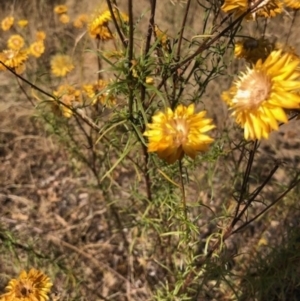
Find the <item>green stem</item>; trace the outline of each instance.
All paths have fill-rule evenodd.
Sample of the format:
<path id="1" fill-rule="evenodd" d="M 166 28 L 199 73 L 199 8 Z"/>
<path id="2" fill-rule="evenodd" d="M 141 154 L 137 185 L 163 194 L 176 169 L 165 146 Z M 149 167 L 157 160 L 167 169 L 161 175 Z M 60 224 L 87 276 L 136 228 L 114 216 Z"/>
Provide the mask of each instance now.
<path id="1" fill-rule="evenodd" d="M 179 162 L 180 181 L 180 183 L 182 194 L 182 201 L 184 213 L 185 219 L 186 222 L 187 220 L 187 208 L 186 203 L 185 190 L 183 178 L 183 172 L 182 163 L 182 159 L 180 159 Z"/>

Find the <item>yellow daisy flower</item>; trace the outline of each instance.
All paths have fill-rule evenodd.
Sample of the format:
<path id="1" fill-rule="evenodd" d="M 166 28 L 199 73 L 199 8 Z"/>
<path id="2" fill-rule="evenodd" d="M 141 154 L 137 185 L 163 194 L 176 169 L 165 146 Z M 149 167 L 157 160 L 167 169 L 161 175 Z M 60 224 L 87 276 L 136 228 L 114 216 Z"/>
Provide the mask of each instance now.
<path id="1" fill-rule="evenodd" d="M 41 40 L 39 41 L 34 42 L 29 46 L 29 50 L 30 54 L 37 58 L 41 56 L 44 53 L 45 49 L 44 42 Z"/>
<path id="2" fill-rule="evenodd" d="M 272 52 L 265 61 L 259 60 L 252 68 L 248 68 L 246 72 L 241 74 L 239 78 L 228 91 L 223 92 L 222 97 L 232 110 L 237 123 L 244 129 L 244 137 L 248 140 L 252 140 L 264 138 L 268 138 L 271 131 L 278 129 L 278 122 L 286 123 L 288 120 L 284 109 L 295 109 L 300 107 L 300 97 L 298 92 L 300 88 L 300 74 L 297 70 L 299 67 L 299 60 L 295 60 L 294 56 L 288 53 L 283 54 L 281 50 L 277 50 Z"/>
<path id="3" fill-rule="evenodd" d="M 148 152 L 156 152 L 160 158 L 165 160 L 170 164 L 174 163 L 177 160 L 181 160 L 185 154 L 195 160 L 196 155 L 200 152 L 206 151 L 211 143 L 213 142 L 213 139 L 204 133 L 216 127 L 212 124 L 212 120 L 204 118 L 206 111 L 203 111 L 195 114 L 194 112 L 195 108 L 193 103 L 187 107 L 180 105 L 176 108 L 174 112 L 169 108 L 167 108 L 166 112 L 159 112 L 152 117 L 152 123 L 148 124 L 146 130 L 143 135 L 148 137 L 149 142 L 148 147 Z"/>
<path id="4" fill-rule="evenodd" d="M 80 15 L 74 20 L 73 25 L 75 28 L 83 28 L 83 26 L 87 23 L 88 19 L 88 18 L 87 14 L 82 14 Z"/>
<path id="5" fill-rule="evenodd" d="M 27 26 L 28 24 L 28 20 L 22 19 L 17 22 L 18 26 L 22 27 L 23 28 Z"/>
<path id="6" fill-rule="evenodd" d="M 300 9 L 300 1 L 298 0 L 284 0 L 285 5 L 290 8 L 295 9 Z"/>
<path id="7" fill-rule="evenodd" d="M 145 84 L 152 85 L 154 84 L 154 78 L 152 77 L 148 77 L 147 75 L 145 82 L 147 83 Z"/>
<path id="8" fill-rule="evenodd" d="M 53 104 L 52 108 L 55 113 L 60 113 L 65 117 L 70 118 L 73 114 L 72 108 L 75 101 L 79 101 L 80 94 L 81 94 L 79 90 L 77 90 L 73 87 L 67 84 L 65 85 L 60 85 L 56 91 L 53 91 L 53 96 L 54 94 L 58 98 L 61 103 L 53 102 Z"/>
<path id="9" fill-rule="evenodd" d="M 71 56 L 66 55 L 58 54 L 54 56 L 53 56 L 50 63 L 51 65 L 51 70 L 54 75 L 58 77 L 63 77 L 65 76 L 74 69 L 74 67 Z"/>
<path id="10" fill-rule="evenodd" d="M 19 35 L 13 35 L 8 39 L 7 44 L 8 48 L 14 50 L 20 50 L 24 45 L 24 39 Z"/>
<path id="11" fill-rule="evenodd" d="M 164 50 L 169 51 L 170 49 L 170 41 L 166 33 L 160 30 L 158 26 L 156 25 L 154 26 L 154 30 L 157 40 L 158 38 L 159 43 L 162 47 Z"/>
<path id="12" fill-rule="evenodd" d="M 97 39 L 105 40 L 112 39 L 113 37 L 109 29 L 108 28 L 108 23 L 111 19 L 111 15 L 109 10 L 105 10 L 99 14 L 89 22 L 88 27 L 88 31 L 91 37 Z"/>
<path id="13" fill-rule="evenodd" d="M 10 49 L 8 50 L 4 50 L 1 52 L 0 53 L 0 60 L 6 65 L 11 68 L 15 68 L 19 67 L 27 60 L 28 56 L 27 51 L 25 50 L 14 50 Z M 0 67 L 0 70 L 6 70 L 6 69 L 2 64 Z"/>
<path id="14" fill-rule="evenodd" d="M 46 275 L 39 271 L 32 268 L 27 274 L 26 270 L 21 272 L 18 279 L 14 279 L 10 280 L 6 288 L 8 292 L 4 294 L 0 297 L 2 301 L 45 301 L 49 299 L 48 294 L 52 286 L 50 279 Z"/>
<path id="15" fill-rule="evenodd" d="M 70 19 L 70 18 L 67 14 L 63 13 L 65 14 L 61 14 L 59 18 L 59 21 L 64 24 L 65 24 L 69 23 Z"/>
<path id="16" fill-rule="evenodd" d="M 105 106 L 110 107 L 116 104 L 116 98 L 111 94 L 109 94 L 107 87 L 109 83 L 109 82 L 104 80 L 100 80 L 95 84 L 89 84 L 83 85 L 82 89 L 83 91 L 91 101 L 91 105 L 94 105 L 98 102 Z"/>
<path id="17" fill-rule="evenodd" d="M 36 34 L 36 40 L 39 41 L 44 41 L 46 37 L 46 33 L 43 31 L 37 31 Z"/>
<path id="18" fill-rule="evenodd" d="M 66 13 L 68 9 L 66 5 L 58 5 L 54 7 L 54 12 L 57 14 L 61 14 Z"/>
<path id="19" fill-rule="evenodd" d="M 263 0 L 259 5 L 255 7 L 254 11 L 247 16 L 247 19 L 256 19 L 256 17 L 263 17 L 268 18 L 273 17 L 283 11 L 283 5 L 281 1 L 279 0 Z M 255 6 L 257 2 L 257 0 L 225 0 L 223 6 L 220 8 L 225 12 L 232 13 L 232 12 L 237 16 L 239 16 L 244 13 L 250 8 Z"/>
<path id="20" fill-rule="evenodd" d="M 4 18 L 1 23 L 1 27 L 3 31 L 5 31 L 9 30 L 12 26 L 14 22 L 14 17 L 10 16 L 5 18 Z"/>

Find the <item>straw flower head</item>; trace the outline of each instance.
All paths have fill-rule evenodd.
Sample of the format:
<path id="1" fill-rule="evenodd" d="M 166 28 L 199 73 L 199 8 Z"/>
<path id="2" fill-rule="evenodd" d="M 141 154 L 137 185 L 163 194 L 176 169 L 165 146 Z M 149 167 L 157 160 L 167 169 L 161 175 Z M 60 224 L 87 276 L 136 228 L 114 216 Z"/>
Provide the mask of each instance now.
<path id="1" fill-rule="evenodd" d="M 24 45 L 24 39 L 19 35 L 13 35 L 8 39 L 7 44 L 8 48 L 14 50 L 20 50 Z"/>
<path id="2" fill-rule="evenodd" d="M 223 3 L 222 10 L 225 12 L 231 13 L 232 12 L 237 16 L 239 16 L 244 13 L 249 9 L 253 7 L 255 7 L 252 13 L 248 14 L 246 18 L 252 20 L 256 19 L 256 17 L 263 17 L 268 18 L 273 17 L 282 12 L 283 10 L 283 5 L 281 1 L 277 0 L 263 0 L 258 6 L 257 3 L 259 0 L 225 0 L 224 5 Z"/>
<path id="3" fill-rule="evenodd" d="M 300 107 L 300 97 L 298 91 L 300 87 L 299 59 L 289 53 L 284 53 L 280 50 L 272 51 L 265 61 L 259 60 L 252 68 L 248 68 L 246 72 L 242 73 L 238 79 L 228 91 L 223 92 L 222 97 L 224 101 L 228 104 L 232 111 L 237 123 L 244 129 L 244 137 L 248 140 L 252 140 L 264 138 L 268 138 L 271 131 L 278 129 L 278 122 L 286 123 L 288 121 L 284 109 L 294 109 Z"/>
<path id="4" fill-rule="evenodd" d="M 171 164 L 177 160 L 181 160 L 185 154 L 194 160 L 198 152 L 206 151 L 213 140 L 213 139 L 204 133 L 216 127 L 212 124 L 212 120 L 204 118 L 206 114 L 206 110 L 195 114 L 195 108 L 193 103 L 187 107 L 183 105 L 179 105 L 174 111 L 169 108 L 164 112 L 159 112 L 152 117 L 152 123 L 147 124 L 147 129 L 143 135 L 148 137 L 148 152 L 156 152 L 160 158 Z"/>
<path id="5" fill-rule="evenodd" d="M 300 9 L 300 1 L 298 0 L 284 0 L 285 5 L 290 8 L 298 10 L 296 9 Z"/>
<path id="6" fill-rule="evenodd" d="M 3 31 L 5 31 L 9 30 L 12 26 L 14 22 L 14 17 L 10 16 L 5 18 L 4 18 L 1 23 L 1 27 Z"/>
<path id="7" fill-rule="evenodd" d="M 46 33 L 43 31 L 37 31 L 36 34 L 36 40 L 39 41 L 44 41 L 46 38 Z"/>
<path id="8" fill-rule="evenodd" d="M 83 26 L 87 23 L 88 19 L 88 15 L 86 14 L 81 14 L 74 20 L 73 25 L 76 28 L 83 28 Z"/>
<path id="9" fill-rule="evenodd" d="M 21 272 L 18 279 L 11 279 L 6 288 L 8 292 L 1 296 L 0 295 L 1 300 L 6 301 L 44 301 L 48 300 L 48 294 L 52 286 L 50 279 L 46 275 L 39 271 L 32 268 L 27 274 L 26 270 Z"/>
<path id="10" fill-rule="evenodd" d="M 26 27 L 28 24 L 28 20 L 24 19 L 22 19 L 17 22 L 18 26 L 20 26 L 22 28 Z"/>
<path id="11" fill-rule="evenodd" d="M 72 112 L 73 105 L 75 102 L 79 102 L 79 99 L 81 92 L 73 87 L 67 84 L 63 85 L 60 85 L 56 91 L 53 91 L 53 95 L 55 95 L 59 100 L 59 102 L 53 102 L 52 104 L 52 108 L 55 113 L 57 113 L 61 114 L 65 117 L 70 118 L 73 114 L 73 110 Z"/>
<path id="12" fill-rule="evenodd" d="M 108 27 L 108 22 L 112 19 L 110 11 L 107 8 L 99 13 L 96 13 L 95 15 L 88 24 L 88 31 L 90 36 L 95 39 L 106 40 L 112 39 L 113 37 Z"/>
<path id="13" fill-rule="evenodd" d="M 66 55 L 58 54 L 54 56 L 53 56 L 50 63 L 51 65 L 51 70 L 54 75 L 58 77 L 63 77 L 65 76 L 74 69 L 74 67 L 71 56 Z"/>
<path id="14" fill-rule="evenodd" d="M 66 5 L 58 5 L 54 7 L 54 12 L 57 14 L 62 14 L 66 13 L 68 9 Z"/>
<path id="15" fill-rule="evenodd" d="M 27 51 L 25 50 L 17 50 L 7 49 L 9 50 L 4 50 L 1 52 L 0 53 L 0 60 L 6 65 L 11 68 L 17 68 L 21 66 L 27 60 L 28 56 Z M 6 70 L 6 69 L 2 64 L 0 67 L 0 70 Z"/>
<path id="16" fill-rule="evenodd" d="M 41 40 L 39 41 L 34 42 L 30 45 L 29 50 L 30 54 L 37 58 L 41 56 L 44 53 L 45 49 L 44 42 Z"/>
<path id="17" fill-rule="evenodd" d="M 60 15 L 59 20 L 61 23 L 65 24 L 69 23 L 70 19 L 70 17 L 65 13 L 64 13 Z"/>

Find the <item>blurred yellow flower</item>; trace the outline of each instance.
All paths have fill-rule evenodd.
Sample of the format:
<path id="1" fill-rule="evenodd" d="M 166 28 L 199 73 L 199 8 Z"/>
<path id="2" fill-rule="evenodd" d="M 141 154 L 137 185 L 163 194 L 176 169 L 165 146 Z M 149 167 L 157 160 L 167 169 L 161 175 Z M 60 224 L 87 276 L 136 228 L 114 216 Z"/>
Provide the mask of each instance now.
<path id="1" fill-rule="evenodd" d="M 153 77 L 146 77 L 146 81 L 145 79 L 146 84 L 151 85 L 155 84 L 154 83 L 154 81 Z"/>
<path id="2" fill-rule="evenodd" d="M 88 18 L 87 14 L 82 14 L 80 15 L 74 20 L 73 25 L 75 28 L 83 28 L 83 26 L 87 23 L 88 19 Z"/>
<path id="3" fill-rule="evenodd" d="M 30 54 L 37 58 L 41 56 L 44 53 L 45 49 L 44 42 L 41 40 L 39 41 L 34 42 L 30 45 L 29 50 Z"/>
<path id="4" fill-rule="evenodd" d="M 82 89 L 83 91 L 91 101 L 91 105 L 95 105 L 98 102 L 105 106 L 110 107 L 116 104 L 116 99 L 114 95 L 110 94 L 107 88 L 109 82 L 104 80 L 99 80 L 97 83 L 93 84 L 89 84 L 83 85 Z"/>
<path id="5" fill-rule="evenodd" d="M 8 50 L 4 50 L 1 52 L 0 53 L 0 61 L 1 61 L 6 65 L 11 68 L 15 68 L 19 67 L 27 60 L 28 56 L 28 55 L 26 50 L 14 50 L 10 49 Z M 6 69 L 2 64 L 0 67 L 0 70 L 6 70 Z"/>
<path id="6" fill-rule="evenodd" d="M 51 70 L 54 75 L 58 77 L 63 77 L 65 76 L 74 69 L 74 65 L 73 64 L 72 59 L 70 56 L 61 54 L 56 54 L 58 55 L 53 56 L 50 63 L 51 65 Z"/>
<path id="7" fill-rule="evenodd" d="M 14 50 L 20 50 L 24 45 L 24 39 L 19 35 L 13 35 L 8 39 L 7 44 L 8 48 Z"/>
<path id="8" fill-rule="evenodd" d="M 58 5 L 54 7 L 54 12 L 57 14 L 61 14 L 66 13 L 68 9 L 66 5 Z"/>
<path id="9" fill-rule="evenodd" d="M 285 5 L 290 8 L 295 9 L 300 9 L 300 1 L 298 0 L 284 0 Z"/>
<path id="10" fill-rule="evenodd" d="M 268 18 L 273 17 L 283 11 L 283 5 L 281 1 L 279 0 L 266 0 L 268 1 L 263 1 L 257 6 L 256 6 L 255 10 L 246 17 L 248 19 L 256 19 L 256 17 L 263 17 Z M 232 12 L 237 16 L 239 16 L 244 13 L 250 8 L 257 4 L 257 0 L 225 0 L 221 8 L 224 12 L 232 13 Z"/>
<path id="11" fill-rule="evenodd" d="M 169 108 L 167 108 L 166 112 L 159 112 L 152 117 L 152 123 L 147 124 L 147 129 L 143 135 L 148 137 L 148 152 L 156 152 L 160 158 L 171 164 L 177 160 L 181 160 L 185 154 L 195 160 L 196 155 L 200 152 L 206 151 L 211 143 L 212 143 L 214 139 L 205 134 L 203 134 L 216 127 L 212 124 L 212 120 L 204 118 L 206 114 L 206 110 L 195 114 L 195 108 L 194 104 L 187 106 L 179 105 L 174 112 Z"/>
<path id="12" fill-rule="evenodd" d="M 240 58 L 244 58 L 247 62 L 252 63 L 256 63 L 260 58 L 264 61 L 275 47 L 274 43 L 272 43 L 268 40 L 263 37 L 259 39 L 251 38 L 247 38 L 241 41 L 238 41 L 235 45 L 234 53 L 235 57 Z"/>
<path id="13" fill-rule="evenodd" d="M 1 23 L 1 27 L 3 31 L 5 31 L 9 30 L 12 26 L 14 22 L 14 17 L 10 16 L 5 18 L 4 18 Z"/>
<path id="14" fill-rule="evenodd" d="M 45 40 L 46 36 L 46 33 L 43 31 L 37 31 L 36 34 L 36 39 L 37 41 L 41 41 Z"/>
<path id="15" fill-rule="evenodd" d="M 170 49 L 170 41 L 166 33 L 160 30 L 158 26 L 156 25 L 154 26 L 154 30 L 157 40 L 158 38 L 159 43 L 162 47 L 164 50 L 169 51 Z"/>
<path id="16" fill-rule="evenodd" d="M 48 294 L 52 286 L 50 279 L 46 275 L 39 271 L 32 268 L 27 274 L 26 270 L 21 272 L 18 279 L 14 279 L 10 280 L 6 288 L 8 292 L 0 296 L 1 300 L 6 301 L 45 301 L 49 299 Z"/>
<path id="17" fill-rule="evenodd" d="M 298 92 L 300 88 L 300 74 L 298 70 L 300 61 L 290 54 L 278 50 L 272 52 L 265 61 L 259 60 L 252 68 L 248 68 L 246 72 L 241 74 L 239 78 L 228 91 L 223 92 L 222 96 L 223 100 L 227 103 L 233 112 L 232 114 L 235 118 L 237 123 L 244 129 L 244 137 L 248 140 L 252 140 L 264 138 L 268 138 L 271 131 L 278 129 L 278 122 L 286 123 L 288 120 L 284 109 L 295 109 L 300 107 L 300 96 Z"/>
<path id="18" fill-rule="evenodd" d="M 64 24 L 65 24 L 69 23 L 70 19 L 70 18 L 67 14 L 63 13 L 65 14 L 61 14 L 59 18 L 59 21 Z"/>
<path id="19" fill-rule="evenodd" d="M 17 22 L 17 23 L 19 26 L 23 28 L 27 26 L 28 24 L 28 20 L 22 19 Z"/>
<path id="20" fill-rule="evenodd" d="M 59 88 L 55 91 L 53 91 L 53 95 L 55 95 L 59 100 L 59 102 L 53 102 L 53 104 L 52 108 L 55 113 L 60 113 L 65 117 L 70 118 L 73 114 L 72 108 L 75 101 L 79 102 L 80 92 L 80 91 L 76 89 L 72 86 L 71 86 L 67 84 L 57 87 Z"/>

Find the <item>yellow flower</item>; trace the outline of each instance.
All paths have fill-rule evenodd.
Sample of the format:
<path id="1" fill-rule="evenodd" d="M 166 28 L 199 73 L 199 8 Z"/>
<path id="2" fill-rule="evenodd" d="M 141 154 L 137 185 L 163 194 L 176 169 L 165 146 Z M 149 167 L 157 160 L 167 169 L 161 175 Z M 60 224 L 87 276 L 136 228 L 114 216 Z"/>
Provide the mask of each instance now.
<path id="1" fill-rule="evenodd" d="M 8 39 L 7 44 L 8 48 L 14 50 L 20 50 L 24 45 L 24 39 L 19 35 L 13 35 Z"/>
<path id="2" fill-rule="evenodd" d="M 152 85 L 154 84 L 154 80 L 153 77 L 148 77 L 147 75 L 145 82 L 147 83 L 145 84 Z"/>
<path id="3" fill-rule="evenodd" d="M 28 20 L 22 19 L 17 22 L 19 26 L 23 28 L 27 26 L 28 24 Z"/>
<path id="4" fill-rule="evenodd" d="M 56 7 L 55 5 L 54 12 L 57 14 L 62 14 L 67 12 L 67 10 L 68 10 L 66 5 L 57 5 Z"/>
<path id="5" fill-rule="evenodd" d="M 59 21 L 64 24 L 65 24 L 69 23 L 70 19 L 70 18 L 67 14 L 63 13 L 65 14 L 61 14 L 59 18 Z"/>
<path id="6" fill-rule="evenodd" d="M 36 34 L 36 40 L 39 41 L 44 41 L 46 37 L 46 33 L 43 31 L 37 31 Z"/>
<path id="7" fill-rule="evenodd" d="M 95 84 L 89 84 L 83 85 L 82 91 L 91 99 L 91 105 L 95 105 L 98 102 L 108 107 L 114 106 L 116 102 L 116 98 L 111 94 L 109 92 L 107 88 L 109 82 L 104 80 L 100 80 Z"/>
<path id="8" fill-rule="evenodd" d="M 277 0 L 264 0 L 257 6 L 255 8 L 247 17 L 247 19 L 254 19 L 258 16 L 259 17 L 263 17 L 268 18 L 273 17 L 277 14 L 281 13 L 283 9 L 283 5 L 281 1 Z M 248 9 L 253 7 L 257 4 L 257 0 L 226 0 L 221 8 L 221 9 L 225 12 L 231 13 L 232 12 L 237 16 L 239 16 L 247 11 Z"/>
<path id="9" fill-rule="evenodd" d="M 1 61 L 6 65 L 11 68 L 15 68 L 19 67 L 27 60 L 28 56 L 28 55 L 26 50 L 14 50 L 10 49 L 8 50 L 4 50 L 1 52 L 0 53 L 0 61 Z M 6 69 L 2 64 L 0 67 L 0 70 L 6 70 Z"/>
<path id="10" fill-rule="evenodd" d="M 76 28 L 81 28 L 83 27 L 86 22 L 87 24 L 88 16 L 86 14 L 82 14 L 80 15 L 74 20 L 73 25 Z"/>
<path id="11" fill-rule="evenodd" d="M 248 68 L 246 72 L 241 74 L 239 78 L 228 91 L 223 92 L 222 97 L 232 110 L 237 123 L 244 129 L 244 137 L 248 140 L 267 138 L 272 130 L 278 130 L 278 122 L 282 122 L 286 123 L 288 120 L 284 109 L 295 109 L 300 107 L 300 97 L 298 91 L 300 88 L 300 74 L 297 70 L 299 67 L 299 60 L 289 53 L 283 53 L 279 49 L 272 52 L 265 61 L 259 60 L 252 68 Z"/>
<path id="12" fill-rule="evenodd" d="M 54 56 L 53 56 L 50 63 L 51 65 L 51 70 L 54 75 L 59 77 L 63 77 L 66 76 L 67 73 L 71 72 L 74 68 L 73 62 L 71 57 L 67 55 L 58 54 Z"/>
<path id="13" fill-rule="evenodd" d="M 30 54 L 38 58 L 39 57 L 44 53 L 45 49 L 44 42 L 41 40 L 39 41 L 34 42 L 30 45 L 29 50 Z"/>
<path id="14" fill-rule="evenodd" d="M 53 91 L 53 95 L 57 96 L 60 102 L 61 103 L 55 102 L 53 102 L 53 107 L 52 107 L 55 113 L 62 113 L 62 115 L 68 118 L 70 118 L 73 114 L 72 108 L 75 101 L 79 101 L 80 91 L 71 86 L 66 84 L 67 85 L 63 85 L 59 86 L 57 90 Z"/>
<path id="15" fill-rule="evenodd" d="M 48 300 L 48 294 L 52 285 L 51 281 L 46 275 L 39 271 L 32 268 L 27 274 L 26 270 L 21 272 L 18 279 L 14 279 L 10 280 L 6 288 L 8 292 L 4 294 L 0 297 L 2 301 L 44 301 Z"/>
<path id="16" fill-rule="evenodd" d="M 103 52 L 103 56 L 108 59 L 111 58 L 117 59 L 121 59 L 124 58 L 124 54 L 123 51 L 116 50 L 113 50 L 109 51 L 105 51 Z"/>
<path id="17" fill-rule="evenodd" d="M 12 26 L 14 22 L 14 17 L 10 16 L 5 18 L 4 18 L 1 23 L 1 27 L 3 31 L 5 31 L 9 30 Z"/>
<path id="18" fill-rule="evenodd" d="M 170 49 L 170 41 L 166 33 L 160 30 L 158 26 L 156 25 L 154 26 L 154 30 L 157 40 L 158 38 L 159 43 L 163 48 L 164 50 L 169 51 Z"/>
<path id="19" fill-rule="evenodd" d="M 180 105 L 176 108 L 174 112 L 168 107 L 165 113 L 159 112 L 152 117 L 152 123 L 148 124 L 146 130 L 143 135 L 148 137 L 149 142 L 148 147 L 148 152 L 156 152 L 160 158 L 165 160 L 170 164 L 174 163 L 177 160 L 181 160 L 185 154 L 194 160 L 198 152 L 206 151 L 211 143 L 213 142 L 213 139 L 204 133 L 216 127 L 212 124 L 212 120 L 204 118 L 206 111 L 204 111 L 194 114 L 194 104 L 192 104 L 187 107 Z"/>
<path id="20" fill-rule="evenodd" d="M 95 17 L 92 20 L 88 25 L 88 31 L 91 37 L 97 39 L 105 40 L 112 39 L 113 37 L 108 27 L 108 23 L 111 19 L 111 15 L 109 10 L 105 10 L 99 14 Z"/>
<path id="21" fill-rule="evenodd" d="M 300 9 L 300 1 L 298 0 L 284 0 L 285 5 L 290 8 L 295 9 Z"/>

